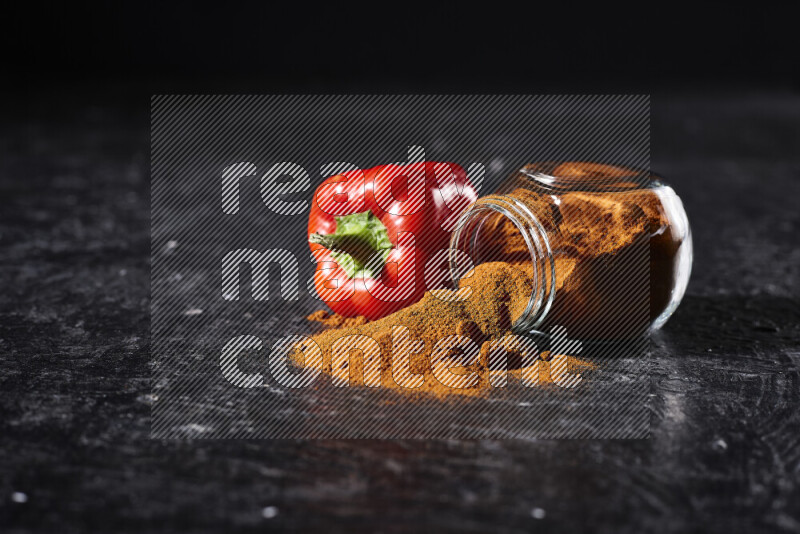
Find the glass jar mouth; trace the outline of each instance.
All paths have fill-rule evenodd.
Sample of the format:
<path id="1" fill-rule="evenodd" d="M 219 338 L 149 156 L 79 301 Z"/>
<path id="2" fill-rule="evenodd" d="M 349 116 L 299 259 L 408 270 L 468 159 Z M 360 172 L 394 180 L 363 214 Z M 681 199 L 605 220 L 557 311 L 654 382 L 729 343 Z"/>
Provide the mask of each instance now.
<path id="1" fill-rule="evenodd" d="M 451 279 L 457 288 L 459 281 L 472 267 L 491 261 L 504 261 L 500 258 L 484 257 L 481 251 L 481 232 L 492 217 L 500 216 L 511 222 L 523 238 L 530 258 L 532 269 L 532 292 L 525 309 L 512 325 L 513 330 L 519 332 L 530 332 L 540 326 L 544 320 L 555 299 L 555 264 L 549 239 L 544 228 L 538 219 L 524 203 L 510 197 L 487 197 L 478 200 L 460 216 L 451 238 L 449 264 Z M 459 252 L 465 252 L 470 260 L 470 266 L 465 266 Z"/>
<path id="2" fill-rule="evenodd" d="M 525 180 L 528 186 L 540 191 L 550 193 L 577 192 L 602 192 L 607 193 L 632 191 L 657 188 L 661 185 L 660 178 L 648 170 L 619 164 L 588 162 L 566 162 L 550 161 L 536 163 L 523 166 L 518 172 L 519 178 Z"/>

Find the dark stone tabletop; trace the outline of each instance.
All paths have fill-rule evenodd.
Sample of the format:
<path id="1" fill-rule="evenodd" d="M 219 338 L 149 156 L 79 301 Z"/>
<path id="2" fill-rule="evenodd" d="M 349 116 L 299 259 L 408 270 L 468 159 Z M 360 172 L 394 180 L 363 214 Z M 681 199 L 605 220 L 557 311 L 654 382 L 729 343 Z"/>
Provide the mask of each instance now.
<path id="1" fill-rule="evenodd" d="M 207 532 L 278 530 L 354 532 L 446 531 L 471 532 L 585 531 L 600 532 L 800 532 L 800 208 L 800 97 L 778 93 L 719 96 L 653 96 L 651 168 L 668 178 L 685 203 L 694 232 L 695 264 L 686 298 L 670 322 L 653 339 L 651 438 L 642 440 L 478 441 L 162 441 L 150 439 L 151 375 L 149 336 L 149 165 L 148 100 L 84 99 L 68 105 L 48 97 L 5 103 L 0 132 L 0 360 L 0 530 L 8 533 L 110 531 Z"/>

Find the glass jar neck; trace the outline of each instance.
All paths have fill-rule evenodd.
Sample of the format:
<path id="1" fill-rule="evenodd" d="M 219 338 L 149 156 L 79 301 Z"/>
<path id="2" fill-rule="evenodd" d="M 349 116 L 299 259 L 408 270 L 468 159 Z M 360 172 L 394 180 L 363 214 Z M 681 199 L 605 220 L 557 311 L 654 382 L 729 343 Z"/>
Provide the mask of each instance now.
<path id="1" fill-rule="evenodd" d="M 502 195 L 492 195 L 480 199 L 461 215 L 451 238 L 450 273 L 455 285 L 473 266 L 491 261 L 504 261 L 485 247 L 489 234 L 498 228 L 498 219 L 503 218 L 512 223 L 524 241 L 527 251 L 526 262 L 530 260 L 531 270 L 532 291 L 525 310 L 512 326 L 515 331 L 526 332 L 537 329 L 543 322 L 555 299 L 555 264 L 550 242 L 545 229 L 537 218 L 526 205 L 513 197 Z M 464 261 L 464 256 L 458 252 L 465 253 L 470 261 Z"/>

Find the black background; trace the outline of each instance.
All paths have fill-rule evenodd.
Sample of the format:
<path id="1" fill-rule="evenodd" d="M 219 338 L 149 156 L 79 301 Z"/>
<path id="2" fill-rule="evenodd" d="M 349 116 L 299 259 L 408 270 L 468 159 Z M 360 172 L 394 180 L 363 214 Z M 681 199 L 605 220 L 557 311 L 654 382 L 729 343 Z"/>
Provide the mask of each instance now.
<path id="1" fill-rule="evenodd" d="M 457 3 L 442 6 L 372 5 L 368 7 L 178 2 L 88 4 L 31 2 L 4 7 L 0 37 L 0 206 L 0 530 L 7 532 L 197 532 L 282 530 L 348 532 L 528 532 L 532 530 L 620 532 L 795 532 L 800 530 L 800 338 L 798 233 L 800 88 L 794 20 L 787 7 L 696 3 L 684 10 L 667 3 L 607 6 L 532 4 L 523 12 L 494 3 L 469 11 Z M 684 303 L 653 342 L 651 439 L 624 441 L 162 441 L 149 439 L 152 398 L 149 334 L 149 96 L 158 92 L 221 92 L 651 93 L 653 169 L 667 177 L 684 200 L 695 235 L 694 271 Z M 278 514 L 265 519 L 263 509 L 272 505 Z M 546 512 L 541 520 L 531 516 L 536 507 Z"/>
<path id="2" fill-rule="evenodd" d="M 27 2 L 11 7 L 3 22 L 4 89 L 51 91 L 53 82 L 144 82 L 154 91 L 165 89 L 224 89 L 235 92 L 325 91 L 508 92 L 535 93 L 545 90 L 586 93 L 606 89 L 653 93 L 677 87 L 727 89 L 753 86 L 799 88 L 794 17 L 778 4 L 695 3 L 683 9 L 667 3 L 642 3 L 619 7 L 596 3 L 578 6 L 539 2 L 526 4 L 524 8 L 484 4 L 468 10 L 462 3 L 430 4 L 375 4 L 365 9 L 341 4 L 312 5 L 303 3 L 176 2 L 70 3 Z"/>

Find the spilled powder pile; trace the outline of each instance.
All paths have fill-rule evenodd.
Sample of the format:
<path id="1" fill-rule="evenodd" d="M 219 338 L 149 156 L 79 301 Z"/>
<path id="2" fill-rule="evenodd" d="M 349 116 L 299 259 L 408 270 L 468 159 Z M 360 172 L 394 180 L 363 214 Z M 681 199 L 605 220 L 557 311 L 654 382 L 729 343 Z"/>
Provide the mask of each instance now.
<path id="1" fill-rule="evenodd" d="M 468 286 L 472 295 L 462 300 L 455 299 L 456 291 L 440 290 L 426 293 L 421 301 L 380 320 L 365 323 L 360 318 L 346 319 L 318 310 L 308 319 L 333 327 L 311 338 L 323 352 L 321 371 L 330 374 L 349 375 L 350 385 L 363 385 L 365 365 L 377 364 L 380 370 L 380 386 L 414 394 L 428 394 L 440 397 L 455 395 L 481 395 L 489 393 L 493 380 L 506 371 L 490 369 L 490 353 L 500 351 L 507 355 L 510 380 L 525 378 L 541 385 L 559 381 L 571 374 L 593 368 L 592 364 L 570 356 L 558 356 L 556 365 L 549 365 L 547 352 L 536 361 L 537 354 L 528 352 L 528 360 L 522 361 L 525 350 L 523 338 L 510 336 L 511 325 L 524 312 L 531 290 L 531 281 L 525 270 L 504 262 L 490 262 L 477 266 L 470 277 L 460 280 L 461 296 Z M 425 379 L 420 386 L 412 389 L 397 383 L 398 371 L 392 372 L 394 359 L 392 337 L 393 327 L 405 327 L 410 340 L 422 341 L 421 351 L 408 355 L 408 371 Z M 333 347 L 337 340 L 354 335 L 363 335 L 375 340 L 380 348 L 380 354 L 351 350 L 349 358 L 336 358 L 339 369 L 333 369 Z M 451 387 L 453 383 L 444 384 L 435 375 L 431 362 L 433 355 L 448 364 L 454 374 L 474 372 L 478 378 L 466 387 Z M 470 338 L 481 351 L 478 357 L 470 356 L 457 348 L 433 354 L 438 341 L 456 334 Z M 298 365 L 302 365 L 302 346 L 292 355 Z"/>

